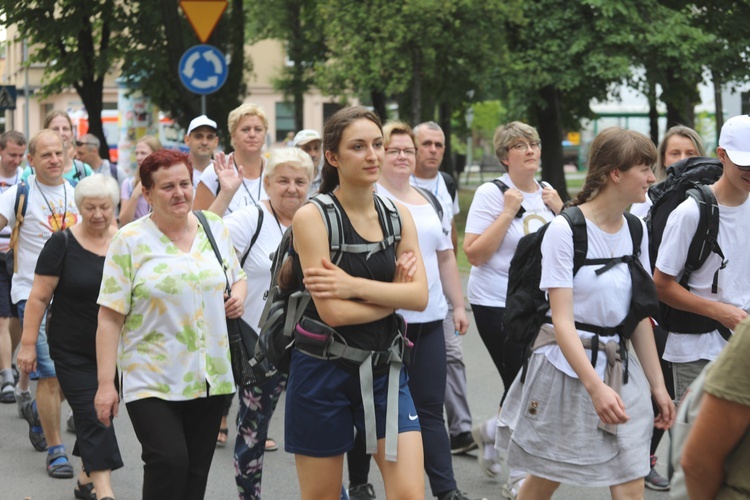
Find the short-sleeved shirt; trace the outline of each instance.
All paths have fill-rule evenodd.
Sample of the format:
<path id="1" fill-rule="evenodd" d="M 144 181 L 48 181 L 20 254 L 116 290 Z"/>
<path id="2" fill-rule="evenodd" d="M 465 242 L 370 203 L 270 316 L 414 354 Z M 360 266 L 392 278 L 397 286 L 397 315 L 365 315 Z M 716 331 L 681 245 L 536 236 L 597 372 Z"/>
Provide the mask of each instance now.
<path id="1" fill-rule="evenodd" d="M 73 159 L 73 167 L 68 171 L 63 174 L 63 178 L 69 182 L 74 187 L 82 178 L 90 176 L 94 173 L 92 168 L 86 163 Z M 31 167 L 27 165 L 22 175 L 22 181 L 28 182 L 29 177 L 34 173 Z M 79 177 L 78 171 L 82 168 L 84 173 L 83 177 Z"/>
<path id="2" fill-rule="evenodd" d="M 16 172 L 13 176 L 9 177 L 0 176 L 0 195 L 6 191 L 12 186 L 16 185 L 21 180 L 21 176 L 23 172 L 23 168 L 20 166 L 16 168 Z M 0 253 L 5 253 L 9 248 L 9 241 L 12 229 L 12 226 L 9 224 L 0 230 Z"/>
<path id="3" fill-rule="evenodd" d="M 522 207 L 526 210 L 522 217 L 513 219 L 499 247 L 485 263 L 479 266 L 472 266 L 467 288 L 468 297 L 470 304 L 492 307 L 505 308 L 510 263 L 520 240 L 523 236 L 535 232 L 546 223 L 554 219 L 554 213 L 544 203 L 542 196 L 542 187 L 538 185 L 534 193 L 523 193 Z M 465 233 L 481 235 L 497 220 L 504 208 L 504 193 L 492 182 L 487 182 L 477 188 L 467 217 Z M 507 172 L 498 179 L 511 188 L 516 188 Z"/>
<path id="4" fill-rule="evenodd" d="M 122 374 L 121 389 L 125 403 L 150 397 L 177 401 L 233 393 L 234 385 L 230 362 L 223 296 L 226 285 L 225 275 L 200 224 L 190 251 L 186 253 L 177 248 L 158 228 L 150 217 L 143 217 L 123 227 L 113 238 L 105 263 L 98 303 L 126 316 L 119 343 L 118 364 Z M 245 278 L 231 243 L 228 230 L 221 219 L 213 213 L 205 213 L 226 266 L 230 284 Z"/>
<path id="5" fill-rule="evenodd" d="M 744 321 L 738 327 L 727 346 L 708 370 L 703 389 L 708 393 L 723 400 L 750 407 L 750 365 L 748 361 L 750 357 L 750 325 L 749 321 Z M 746 431 L 739 443 L 726 460 L 725 467 L 726 474 L 723 485 L 716 498 L 722 500 L 745 498 L 750 498 L 750 438 L 750 431 Z"/>
<path id="6" fill-rule="evenodd" d="M 574 249 L 572 229 L 563 216 L 557 216 L 548 227 L 541 244 L 542 266 L 540 289 L 546 293 L 553 288 L 573 288 L 573 315 L 576 322 L 608 327 L 619 325 L 625 319 L 630 308 L 632 285 L 630 270 L 627 264 L 621 262 L 597 277 L 595 271 L 602 266 L 593 265 L 583 266 L 573 276 L 573 265 Z M 621 229 L 615 234 L 605 233 L 587 218 L 587 259 L 605 259 L 633 254 L 633 244 L 627 221 L 623 220 Z M 557 368 L 572 377 L 577 378 L 577 374 L 568 363 L 559 346 L 555 344 L 539 348 L 536 352 L 544 353 L 549 361 Z M 639 258 L 644 269 L 650 270 L 646 225 L 641 222 L 644 227 Z M 598 356 L 595 370 L 603 380 L 606 364 L 606 356 Z M 619 342 L 619 335 L 600 336 L 601 343 Z M 578 336 L 583 339 L 592 338 L 595 334 L 579 329 Z M 592 357 L 588 349 L 587 356 Z"/>
<path id="7" fill-rule="evenodd" d="M 51 307 L 51 318 L 47 328 L 47 333 L 51 358 L 56 361 L 64 359 L 70 362 L 74 359 L 96 364 L 96 335 L 99 306 L 96 302 L 98 297 L 105 257 L 93 253 L 83 248 L 73 234 L 68 230 L 67 244 L 63 232 L 54 233 L 46 243 L 38 259 L 35 272 L 39 275 L 59 277 L 59 281 L 55 289 Z"/>
<path id="8" fill-rule="evenodd" d="M 13 303 L 28 299 L 31 290 L 37 259 L 45 243 L 53 233 L 76 224 L 79 219 L 79 213 L 74 198 L 74 188 L 66 181 L 56 186 L 47 186 L 36 181 L 36 175 L 31 175 L 26 182 L 29 190 L 26 214 L 20 228 L 19 238 L 17 251 L 14 252 L 18 267 L 12 278 L 11 299 Z M 6 218 L 10 227 L 14 226 L 16 220 L 15 203 L 18 185 L 11 187 L 0 196 L 0 215 Z"/>
<path id="9" fill-rule="evenodd" d="M 151 211 L 151 207 L 143 196 L 141 196 L 136 203 L 136 207 L 133 219 L 138 219 L 146 215 Z M 134 186 L 136 181 L 134 177 L 131 177 L 123 182 L 120 190 L 121 192 L 121 199 L 128 200 L 133 196 Z"/>
<path id="10" fill-rule="evenodd" d="M 239 259 L 249 250 L 251 240 L 257 229 L 259 209 L 263 212 L 263 219 L 258 236 L 245 261 L 243 268 L 248 278 L 248 290 L 243 318 L 251 327 L 257 328 L 266 300 L 266 293 L 270 287 L 272 261 L 271 256 L 276 250 L 287 227 L 278 223 L 272 212 L 268 210 L 263 202 L 255 206 L 244 207 L 225 217 L 225 222 L 228 228 Z"/>
<path id="11" fill-rule="evenodd" d="M 445 215 L 450 220 L 460 212 L 460 208 L 458 198 L 458 192 L 453 198 L 447 188 L 443 175 L 439 173 L 433 178 L 429 179 L 417 177 L 413 175 L 409 178 L 411 184 L 427 190 L 433 193 L 441 203 Z"/>
<path id="12" fill-rule="evenodd" d="M 262 182 L 263 177 L 262 175 L 256 179 L 249 179 L 243 178 L 243 184 L 237 191 L 233 197 L 224 215 L 227 215 L 245 206 L 257 205 L 262 200 L 269 199 Z M 219 191 L 219 184 L 218 177 L 215 171 L 213 162 L 203 172 L 200 178 L 200 182 L 207 187 L 215 197 Z"/>
<path id="13" fill-rule="evenodd" d="M 407 323 L 422 323 L 440 320 L 441 321 L 445 318 L 448 312 L 448 306 L 444 295 L 438 263 L 437 251 L 452 250 L 453 248 L 450 236 L 443 231 L 443 226 L 433 206 L 427 201 L 421 205 L 405 203 L 397 198 L 381 185 L 377 184 L 377 192 L 381 195 L 399 202 L 407 208 L 416 224 L 419 245 L 428 281 L 428 304 L 424 311 L 414 311 L 401 309 L 397 311 L 406 319 Z"/>
<path id="14" fill-rule="evenodd" d="M 688 282 L 689 290 L 698 297 L 733 305 L 741 309 L 750 310 L 750 261 L 750 255 L 747 251 L 747 235 L 750 230 L 750 198 L 741 205 L 734 207 L 719 205 L 719 228 L 717 240 L 726 260 L 726 267 L 719 271 L 717 293 L 712 293 L 712 284 L 715 273 L 723 263 L 721 257 L 712 252 L 702 267 L 692 273 Z M 700 216 L 697 203 L 693 198 L 689 198 L 672 211 L 666 223 L 655 266 L 660 271 L 679 280 L 683 272 L 689 246 L 696 232 Z M 670 331 L 663 357 L 666 361 L 684 363 L 700 360 L 714 360 L 727 344 L 718 330 L 704 334 L 687 334 Z"/>

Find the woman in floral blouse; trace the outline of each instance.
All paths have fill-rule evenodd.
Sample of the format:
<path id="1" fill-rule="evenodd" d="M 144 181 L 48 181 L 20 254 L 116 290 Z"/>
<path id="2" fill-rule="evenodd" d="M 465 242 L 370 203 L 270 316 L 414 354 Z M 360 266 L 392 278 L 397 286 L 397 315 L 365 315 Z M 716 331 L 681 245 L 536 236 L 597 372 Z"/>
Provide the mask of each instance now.
<path id="1" fill-rule="evenodd" d="M 120 370 L 120 389 L 137 437 L 141 443 L 144 466 L 143 499 L 201 499 L 204 495 L 225 397 L 234 392 L 225 317 L 236 318 L 242 316 L 247 282 L 231 244 L 228 230 L 217 215 L 205 213 L 222 255 L 232 291 L 231 297 L 224 301 L 225 273 L 215 257 L 204 230 L 191 210 L 193 198 L 192 168 L 186 155 L 172 150 L 159 150 L 145 159 L 139 169 L 144 196 L 153 209 L 152 214 L 123 227 L 114 237 L 106 259 L 98 303 L 100 307 L 97 332 L 98 390 L 95 403 L 99 420 L 107 426 L 118 412 L 118 394 L 114 383 L 116 363 Z"/>

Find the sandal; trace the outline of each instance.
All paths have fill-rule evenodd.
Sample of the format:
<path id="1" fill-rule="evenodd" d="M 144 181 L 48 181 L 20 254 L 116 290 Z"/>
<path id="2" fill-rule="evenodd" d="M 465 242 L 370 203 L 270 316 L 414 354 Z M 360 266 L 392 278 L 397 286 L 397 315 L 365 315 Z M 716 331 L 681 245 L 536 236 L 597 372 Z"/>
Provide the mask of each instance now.
<path id="1" fill-rule="evenodd" d="M 267 438 L 265 444 L 265 451 L 269 452 L 272 451 L 276 451 L 279 449 L 278 445 L 273 438 Z"/>
<path id="2" fill-rule="evenodd" d="M 31 403 L 21 407 L 22 416 L 27 422 L 29 426 L 29 438 L 32 445 L 36 450 L 42 452 L 47 450 L 47 443 L 38 415 L 36 407 L 36 400 Z"/>
<path id="3" fill-rule="evenodd" d="M 224 448 L 226 446 L 228 438 L 228 428 L 221 428 L 220 430 L 219 428 L 219 433 L 217 438 L 216 447 L 220 448 Z"/>
<path id="4" fill-rule="evenodd" d="M 68 459 L 68 457 L 64 450 L 61 446 L 58 450 L 53 453 L 47 455 L 46 462 L 48 475 L 53 478 L 68 479 L 74 477 L 74 470 Z"/>
<path id="5" fill-rule="evenodd" d="M 94 484 L 93 482 L 85 484 L 81 484 L 78 480 L 77 485 L 74 489 L 74 495 L 76 499 L 83 500 L 97 500 L 96 494 L 94 490 Z"/>

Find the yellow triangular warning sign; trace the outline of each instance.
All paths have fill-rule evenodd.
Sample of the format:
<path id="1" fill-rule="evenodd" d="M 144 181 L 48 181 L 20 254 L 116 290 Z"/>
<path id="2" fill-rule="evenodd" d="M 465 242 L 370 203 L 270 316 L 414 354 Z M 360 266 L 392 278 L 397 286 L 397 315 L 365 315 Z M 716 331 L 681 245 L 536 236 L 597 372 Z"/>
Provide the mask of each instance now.
<path id="1" fill-rule="evenodd" d="M 229 0 L 181 0 L 180 5 L 198 37 L 203 44 L 207 41 L 225 10 Z"/>

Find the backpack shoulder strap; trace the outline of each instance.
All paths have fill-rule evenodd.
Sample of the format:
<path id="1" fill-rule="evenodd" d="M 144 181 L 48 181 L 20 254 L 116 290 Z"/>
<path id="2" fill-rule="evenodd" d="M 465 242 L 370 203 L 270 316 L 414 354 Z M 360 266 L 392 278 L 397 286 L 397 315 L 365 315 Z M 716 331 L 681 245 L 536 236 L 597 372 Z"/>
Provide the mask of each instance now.
<path id="1" fill-rule="evenodd" d="M 218 261 L 224 272 L 226 283 L 226 290 L 228 295 L 231 296 L 231 287 L 226 272 L 226 268 L 222 257 L 206 217 L 202 210 L 194 210 L 193 213 L 198 219 L 203 228 L 207 238 Z"/>
<path id="2" fill-rule="evenodd" d="M 509 189 L 509 186 L 499 179 L 493 179 L 491 182 L 497 186 L 503 194 Z M 521 206 L 515 216 L 517 218 L 521 218 L 522 216 L 525 212 L 525 207 Z"/>
<path id="3" fill-rule="evenodd" d="M 262 208 L 259 204 L 255 206 L 257 206 L 258 210 L 258 217 L 256 229 L 252 237 L 248 247 L 242 257 L 240 261 L 240 266 L 244 268 L 244 264 L 248 257 L 251 250 L 256 242 L 260 232 L 264 218 L 264 213 Z"/>
<path id="4" fill-rule="evenodd" d="M 687 287 L 688 280 L 692 272 L 702 267 L 711 252 L 717 253 L 722 259 L 721 267 L 715 273 L 712 286 L 712 293 L 718 293 L 718 272 L 726 266 L 726 260 L 718 242 L 719 220 L 719 206 L 715 196 L 707 185 L 697 183 L 686 192 L 686 196 L 696 200 L 699 210 L 699 223 L 688 250 L 685 268 L 679 284 Z"/>
<path id="5" fill-rule="evenodd" d="M 566 220 L 570 226 L 573 234 L 574 253 L 573 264 L 573 275 L 577 274 L 578 270 L 583 266 L 586 259 L 588 246 L 587 237 L 586 219 L 578 206 L 571 206 L 560 213 Z"/>
<path id="6" fill-rule="evenodd" d="M 628 212 L 624 212 L 624 215 L 627 222 L 633 246 L 633 256 L 639 257 L 641 252 L 641 246 L 643 235 L 643 227 L 640 218 Z"/>
<path id="7" fill-rule="evenodd" d="M 375 207 L 383 224 L 387 229 L 386 239 L 390 240 L 391 243 L 396 243 L 401 240 L 401 235 L 402 225 L 400 213 L 394 201 L 378 194 L 374 192 Z M 433 197 L 439 207 L 441 206 L 433 194 Z"/>
<path id="8" fill-rule="evenodd" d="M 73 162 L 75 170 L 74 178 L 75 178 L 77 182 L 86 177 L 85 165 L 83 162 L 73 159 Z"/>
<path id="9" fill-rule="evenodd" d="M 451 201 L 455 199 L 457 192 L 457 185 L 455 180 L 453 176 L 448 173 L 443 171 L 439 171 L 440 175 L 442 176 L 446 186 L 447 190 L 451 197 Z"/>
<path id="10" fill-rule="evenodd" d="M 331 195 L 326 193 L 318 193 L 309 200 L 318 208 L 328 231 L 329 246 L 331 254 L 331 262 L 338 265 L 343 255 L 342 249 L 343 237 L 343 227 L 342 218 L 338 208 Z"/>
<path id="11" fill-rule="evenodd" d="M 442 224 L 444 214 L 442 206 L 437 198 L 433 193 L 428 190 L 418 186 L 413 186 L 431 205 L 435 211 Z"/>
<path id="12" fill-rule="evenodd" d="M 29 188 L 26 182 L 22 181 L 17 184 L 17 189 L 15 202 L 14 207 L 14 211 L 16 214 L 16 219 L 18 225 L 23 222 L 23 218 L 27 212 L 28 202 Z M 19 222 L 19 214 L 21 222 Z"/>

